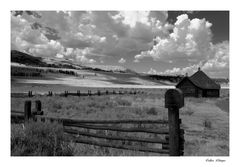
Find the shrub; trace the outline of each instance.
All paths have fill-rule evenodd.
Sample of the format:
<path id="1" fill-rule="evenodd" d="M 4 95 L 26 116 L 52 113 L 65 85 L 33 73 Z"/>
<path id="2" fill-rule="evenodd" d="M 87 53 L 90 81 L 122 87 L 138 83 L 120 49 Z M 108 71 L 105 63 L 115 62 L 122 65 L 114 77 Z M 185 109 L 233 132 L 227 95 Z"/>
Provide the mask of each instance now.
<path id="1" fill-rule="evenodd" d="M 68 140 L 68 139 L 64 134 L 63 129 L 60 125 L 56 124 L 45 123 L 37 122 L 39 123 L 34 122 L 30 122 L 24 127 L 16 126 L 12 125 L 11 128 L 11 155 L 14 156 L 29 156 L 27 155 L 36 156 L 68 156 L 73 155 L 73 148 L 69 145 Z"/>

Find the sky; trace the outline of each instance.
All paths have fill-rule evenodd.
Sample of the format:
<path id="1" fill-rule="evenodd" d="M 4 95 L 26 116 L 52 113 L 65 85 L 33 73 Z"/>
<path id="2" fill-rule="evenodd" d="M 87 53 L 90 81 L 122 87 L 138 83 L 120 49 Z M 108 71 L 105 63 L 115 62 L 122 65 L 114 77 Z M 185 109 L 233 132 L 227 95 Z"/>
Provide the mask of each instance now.
<path id="1" fill-rule="evenodd" d="M 220 78 L 220 77 L 229 78 L 229 11 L 11 11 L 11 49 L 13 49 L 28 53 L 34 56 L 50 58 L 68 59 L 80 64 L 87 65 L 112 65 L 121 66 L 143 73 L 166 75 L 176 75 L 193 74 L 199 67 L 211 77 Z"/>

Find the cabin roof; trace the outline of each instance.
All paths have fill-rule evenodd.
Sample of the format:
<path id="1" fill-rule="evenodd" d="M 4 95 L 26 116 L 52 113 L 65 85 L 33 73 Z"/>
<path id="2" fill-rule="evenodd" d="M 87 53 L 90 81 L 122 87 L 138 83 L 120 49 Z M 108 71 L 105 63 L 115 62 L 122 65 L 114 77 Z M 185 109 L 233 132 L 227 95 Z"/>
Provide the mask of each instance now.
<path id="1" fill-rule="evenodd" d="M 212 79 L 207 76 L 203 71 L 199 70 L 191 76 L 189 77 L 183 77 L 185 78 L 181 80 L 177 85 L 177 86 L 181 83 L 187 78 L 188 79 L 196 86 L 202 89 L 220 89 L 220 85 L 215 83 Z"/>

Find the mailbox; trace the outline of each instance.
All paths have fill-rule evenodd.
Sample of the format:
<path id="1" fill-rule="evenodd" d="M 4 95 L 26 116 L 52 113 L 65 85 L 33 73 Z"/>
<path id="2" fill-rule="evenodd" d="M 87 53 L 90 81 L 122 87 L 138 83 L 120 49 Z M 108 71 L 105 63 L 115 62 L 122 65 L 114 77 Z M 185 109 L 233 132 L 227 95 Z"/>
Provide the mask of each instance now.
<path id="1" fill-rule="evenodd" d="M 179 89 L 169 89 L 165 94 L 165 108 L 169 108 L 174 107 L 180 108 L 184 106 L 184 97 L 182 91 Z"/>

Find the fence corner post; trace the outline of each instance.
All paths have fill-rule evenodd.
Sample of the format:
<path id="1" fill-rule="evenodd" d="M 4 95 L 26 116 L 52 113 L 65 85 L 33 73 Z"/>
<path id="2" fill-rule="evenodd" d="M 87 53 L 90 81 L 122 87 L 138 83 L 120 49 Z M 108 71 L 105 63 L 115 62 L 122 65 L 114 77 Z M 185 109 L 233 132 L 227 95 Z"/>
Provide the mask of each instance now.
<path id="1" fill-rule="evenodd" d="M 29 101 L 25 101 L 24 110 L 24 118 L 25 122 L 29 120 L 31 117 L 31 101 L 27 100 Z"/>
<path id="2" fill-rule="evenodd" d="M 184 97 L 182 91 L 179 89 L 169 89 L 165 94 L 165 108 L 168 108 L 168 113 L 169 131 L 169 155 L 172 156 L 179 156 L 181 155 L 180 146 L 180 131 L 179 112 L 179 108 L 183 107 L 184 105 Z"/>

